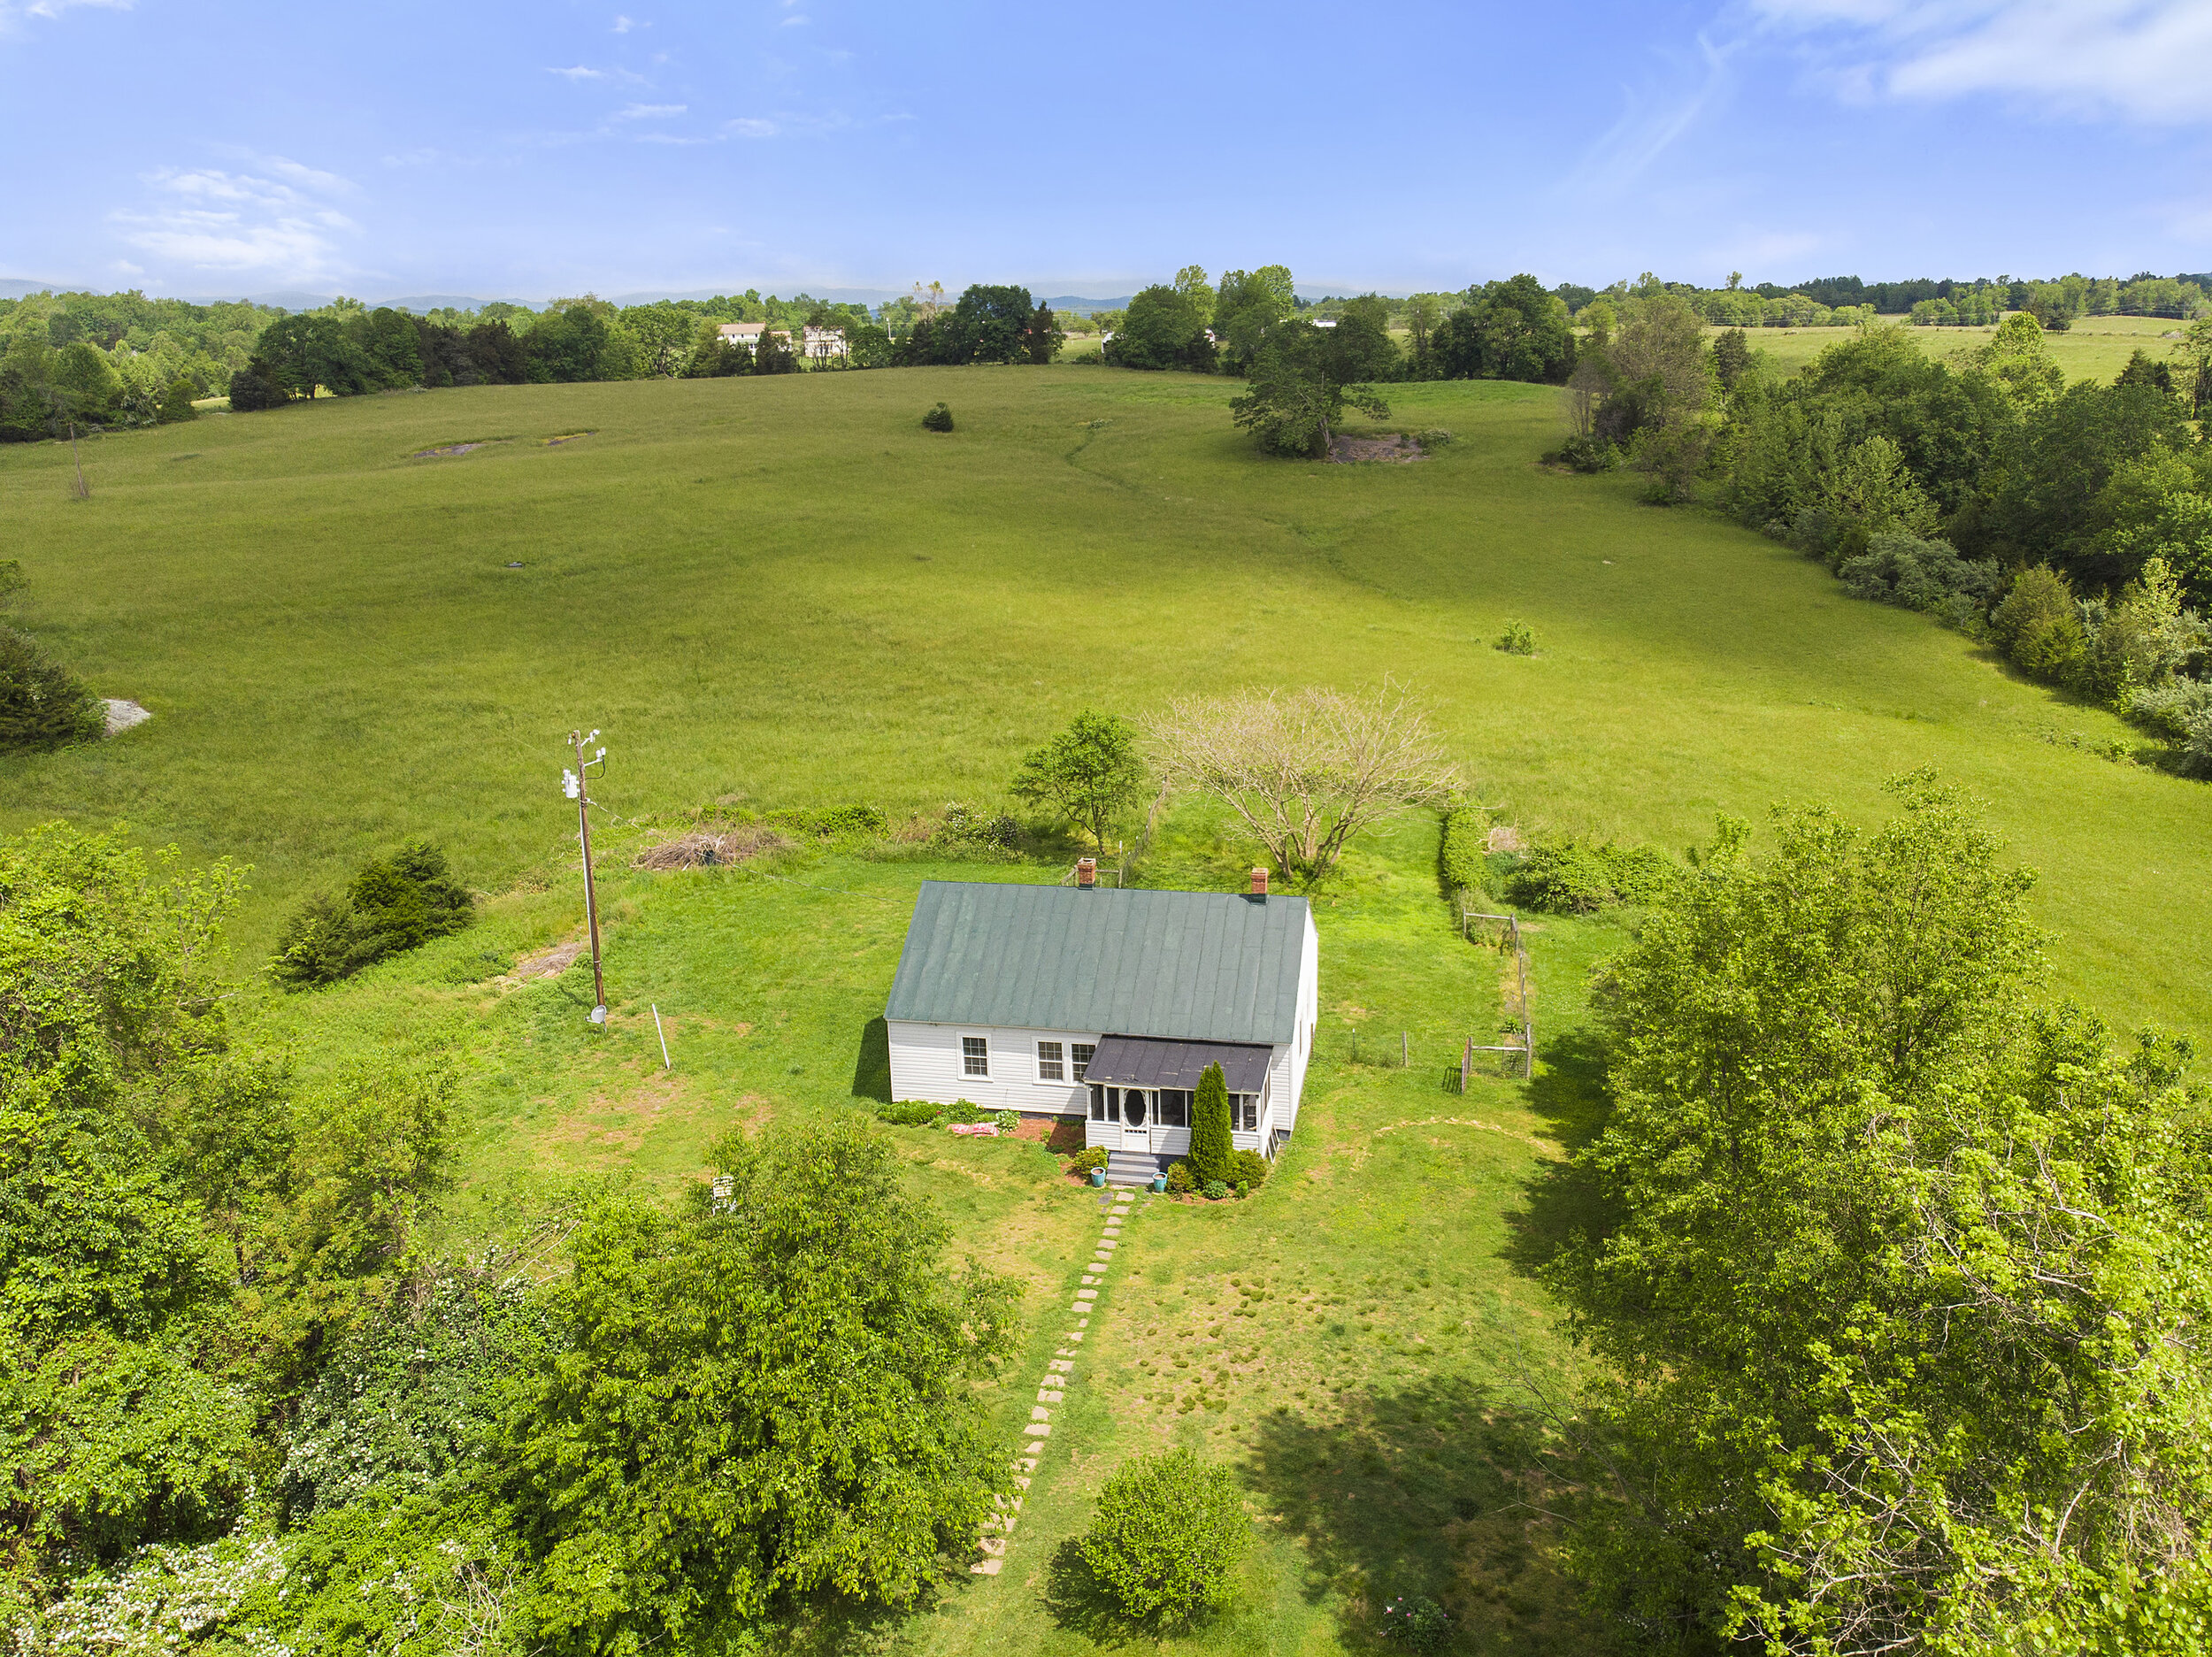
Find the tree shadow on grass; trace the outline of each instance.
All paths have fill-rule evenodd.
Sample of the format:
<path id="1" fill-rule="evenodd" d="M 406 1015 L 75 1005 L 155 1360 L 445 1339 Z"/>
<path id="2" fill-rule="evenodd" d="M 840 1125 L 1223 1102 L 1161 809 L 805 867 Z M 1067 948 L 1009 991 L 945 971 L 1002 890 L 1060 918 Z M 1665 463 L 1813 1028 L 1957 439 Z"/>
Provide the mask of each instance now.
<path id="1" fill-rule="evenodd" d="M 1591 1648 L 1590 1631 L 1574 1605 L 1574 1590 L 1555 1561 L 1559 1523 L 1546 1512 L 1554 1474 L 1536 1411 L 1459 1377 L 1435 1376 L 1399 1390 L 1345 1396 L 1341 1419 L 1317 1423 L 1280 1409 L 1262 1418 L 1253 1441 L 1248 1483 L 1280 1529 L 1302 1545 L 1313 1569 L 1304 1592 L 1315 1602 L 1333 1593 L 1347 1601 L 1342 1636 L 1355 1647 L 1383 1648 L 1377 1620 L 1382 1605 L 1398 1596 L 1425 1595 L 1446 1606 L 1456 1630 L 1448 1650 L 1530 1655 Z"/>
<path id="2" fill-rule="evenodd" d="M 1079 1537 L 1069 1537 L 1059 1545 L 1048 1563 L 1041 1600 L 1058 1625 L 1104 1648 L 1156 1647 L 1164 1635 L 1194 1632 L 1207 1626 L 1210 1617 L 1190 1623 L 1131 1618 L 1121 1608 L 1109 1591 L 1097 1581 L 1083 1554 Z"/>
<path id="3" fill-rule="evenodd" d="M 879 1015 L 864 1024 L 856 1053 L 851 1087 L 851 1096 L 887 1103 L 892 1101 L 891 1077 L 887 1019 Z"/>
<path id="4" fill-rule="evenodd" d="M 1617 1222 L 1617 1213 L 1591 1171 L 1569 1160 L 1543 1162 L 1525 1186 L 1524 1205 L 1504 1215 L 1510 1234 L 1503 1257 L 1525 1275 L 1536 1276 L 1577 1236 L 1604 1236 Z M 1542 1046 L 1543 1066 L 1527 1092 L 1531 1106 L 1549 1125 L 1552 1136 L 1571 1154 L 1585 1148 L 1600 1135 L 1610 1113 L 1604 1044 L 1594 1032 L 1576 1029 Z"/>

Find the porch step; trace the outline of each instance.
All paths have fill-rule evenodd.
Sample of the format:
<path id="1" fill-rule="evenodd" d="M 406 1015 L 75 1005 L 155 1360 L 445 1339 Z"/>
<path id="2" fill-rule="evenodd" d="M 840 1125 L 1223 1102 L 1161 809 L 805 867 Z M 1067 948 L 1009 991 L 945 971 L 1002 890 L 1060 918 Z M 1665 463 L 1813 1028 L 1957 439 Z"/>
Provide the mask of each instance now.
<path id="1" fill-rule="evenodd" d="M 1164 1160 L 1150 1154 L 1117 1150 L 1110 1152 L 1105 1181 L 1110 1186 L 1133 1186 L 1148 1185 L 1164 1170 Z"/>

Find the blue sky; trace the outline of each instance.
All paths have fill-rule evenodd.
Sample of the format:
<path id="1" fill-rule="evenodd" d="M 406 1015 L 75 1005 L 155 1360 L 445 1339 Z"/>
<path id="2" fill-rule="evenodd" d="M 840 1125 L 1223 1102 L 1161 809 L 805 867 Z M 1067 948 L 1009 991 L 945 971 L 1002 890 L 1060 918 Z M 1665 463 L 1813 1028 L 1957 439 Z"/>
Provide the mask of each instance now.
<path id="1" fill-rule="evenodd" d="M 1141 1 L 1118 9 L 804 0 L 303 6 L 229 0 L 0 0 L 0 127 L 16 160 L 0 215 L 0 276 L 182 294 L 272 291 L 510 295 L 1020 281 L 1041 292 L 1115 295 L 1176 270 L 1288 264 L 1304 292 L 1451 288 L 1519 271 L 1597 285 L 1648 269 L 1681 280 L 2090 273 L 2212 270 L 2212 0 L 1734 0 L 1725 4 L 1234 6 Z"/>

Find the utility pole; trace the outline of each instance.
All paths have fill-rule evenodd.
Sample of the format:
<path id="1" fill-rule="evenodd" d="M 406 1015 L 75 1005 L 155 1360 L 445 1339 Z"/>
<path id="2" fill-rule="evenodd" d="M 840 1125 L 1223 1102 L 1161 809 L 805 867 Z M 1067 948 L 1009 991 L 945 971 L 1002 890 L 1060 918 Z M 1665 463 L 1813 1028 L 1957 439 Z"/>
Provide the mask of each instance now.
<path id="1" fill-rule="evenodd" d="M 566 796 L 578 802 L 587 914 L 593 963 L 595 1004 L 588 1018 L 592 1024 L 603 1026 L 609 1015 L 603 985 L 588 818 L 588 772 L 591 766 L 603 767 L 606 750 L 603 745 L 588 759 L 584 747 L 601 734 L 595 728 L 587 735 L 572 730 L 570 740 L 577 761 L 574 771 L 564 771 L 564 786 Z"/>

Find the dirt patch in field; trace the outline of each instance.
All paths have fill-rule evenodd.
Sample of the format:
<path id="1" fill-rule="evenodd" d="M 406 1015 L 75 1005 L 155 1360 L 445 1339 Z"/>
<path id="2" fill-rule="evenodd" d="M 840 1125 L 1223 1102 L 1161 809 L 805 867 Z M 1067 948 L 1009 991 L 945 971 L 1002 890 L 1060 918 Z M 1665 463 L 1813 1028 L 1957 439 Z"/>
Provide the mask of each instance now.
<path id="1" fill-rule="evenodd" d="M 431 448 L 414 452 L 411 457 L 418 458 L 450 456 L 463 455 L 504 440 L 480 440 Z"/>
<path id="2" fill-rule="evenodd" d="M 574 940 L 556 946 L 537 955 L 518 961 L 509 976 L 518 981 L 523 981 L 556 977 L 567 969 L 588 947 L 585 940 Z"/>
<path id="3" fill-rule="evenodd" d="M 1332 439 L 1326 460 L 1335 464 L 1356 464 L 1371 463 L 1407 464 L 1426 458 L 1425 452 L 1417 441 L 1400 433 L 1383 437 L 1364 438 L 1338 437 Z"/>

